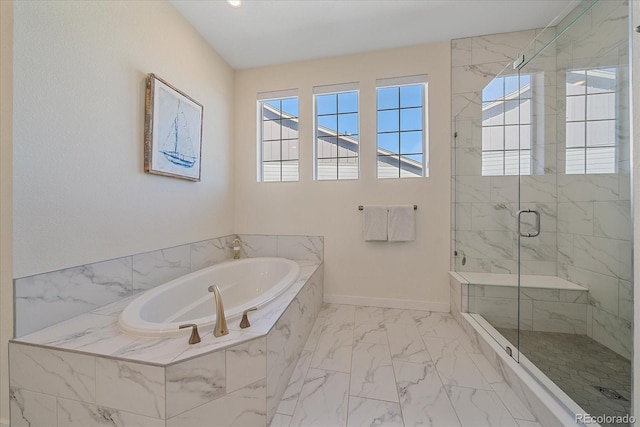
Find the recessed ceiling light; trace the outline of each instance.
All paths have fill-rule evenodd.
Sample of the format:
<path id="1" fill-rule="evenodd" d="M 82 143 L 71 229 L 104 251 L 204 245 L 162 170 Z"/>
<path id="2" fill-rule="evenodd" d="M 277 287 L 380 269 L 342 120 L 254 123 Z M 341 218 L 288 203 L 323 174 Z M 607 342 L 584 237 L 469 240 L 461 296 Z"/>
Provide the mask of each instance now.
<path id="1" fill-rule="evenodd" d="M 237 8 L 241 6 L 241 0 L 227 0 L 227 3 L 232 6 L 232 7 Z"/>

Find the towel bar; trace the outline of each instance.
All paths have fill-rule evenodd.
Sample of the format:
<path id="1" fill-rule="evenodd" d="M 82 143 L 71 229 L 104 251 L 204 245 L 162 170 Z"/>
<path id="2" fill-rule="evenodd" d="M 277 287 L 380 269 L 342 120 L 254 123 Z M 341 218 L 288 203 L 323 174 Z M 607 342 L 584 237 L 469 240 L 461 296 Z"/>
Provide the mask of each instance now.
<path id="1" fill-rule="evenodd" d="M 359 205 L 358 208 L 358 210 L 362 211 L 364 208 L 364 206 L 363 205 Z M 413 206 L 414 210 L 417 210 L 418 206 L 414 204 Z"/>

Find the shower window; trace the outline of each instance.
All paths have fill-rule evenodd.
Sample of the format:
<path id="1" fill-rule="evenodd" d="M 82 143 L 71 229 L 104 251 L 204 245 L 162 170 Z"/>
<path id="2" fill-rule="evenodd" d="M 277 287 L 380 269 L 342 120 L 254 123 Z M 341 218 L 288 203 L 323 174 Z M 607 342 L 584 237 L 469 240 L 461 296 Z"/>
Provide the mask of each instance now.
<path id="1" fill-rule="evenodd" d="M 603 68 L 605 69 L 571 70 L 566 72 L 566 174 L 593 174 L 612 173 L 616 172 L 617 139 L 616 132 L 617 123 L 616 116 L 617 73 L 615 68 Z"/>
<path id="2" fill-rule="evenodd" d="M 258 101 L 260 132 L 259 142 L 260 158 L 258 175 L 261 182 L 268 182 L 299 181 L 299 152 L 298 145 L 299 141 L 298 130 L 299 121 L 298 112 L 298 97 L 284 97 L 272 99 L 262 99 Z"/>
<path id="3" fill-rule="evenodd" d="M 483 89 L 482 96 L 482 176 L 531 175 L 532 112 L 531 76 L 524 74 L 519 77 L 515 75 L 495 78 Z"/>
<path id="4" fill-rule="evenodd" d="M 358 93 L 357 86 L 353 84 L 314 87 L 315 117 L 315 180 L 335 180 L 358 179 L 359 173 L 359 132 Z"/>
<path id="5" fill-rule="evenodd" d="M 425 169 L 426 121 L 425 105 L 426 95 L 426 75 L 400 78 L 377 80 L 377 178 L 396 178 L 419 177 L 425 176 Z"/>

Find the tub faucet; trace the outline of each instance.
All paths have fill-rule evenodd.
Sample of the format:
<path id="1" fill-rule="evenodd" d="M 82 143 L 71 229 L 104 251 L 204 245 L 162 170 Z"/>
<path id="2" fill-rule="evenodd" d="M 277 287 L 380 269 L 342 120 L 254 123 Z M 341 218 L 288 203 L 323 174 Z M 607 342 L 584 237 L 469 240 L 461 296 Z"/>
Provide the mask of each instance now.
<path id="1" fill-rule="evenodd" d="M 214 337 L 220 337 L 226 335 L 229 333 L 226 322 L 222 300 L 220 293 L 219 287 L 217 285 L 209 286 L 208 291 L 213 293 L 216 301 L 216 321 L 214 329 Z"/>
<path id="2" fill-rule="evenodd" d="M 233 242 L 233 259 L 240 259 L 241 243 L 241 242 L 238 236 L 236 236 Z"/>

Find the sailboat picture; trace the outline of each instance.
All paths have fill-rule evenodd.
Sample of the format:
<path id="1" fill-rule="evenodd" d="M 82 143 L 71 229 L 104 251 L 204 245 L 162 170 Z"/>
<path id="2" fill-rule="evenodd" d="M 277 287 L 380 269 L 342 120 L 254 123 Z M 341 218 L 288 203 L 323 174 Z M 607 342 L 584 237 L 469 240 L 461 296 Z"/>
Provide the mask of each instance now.
<path id="1" fill-rule="evenodd" d="M 194 100 L 153 74 L 149 74 L 147 78 L 145 136 L 145 172 L 181 178 L 196 181 L 200 181 L 200 159 L 203 107 Z"/>

